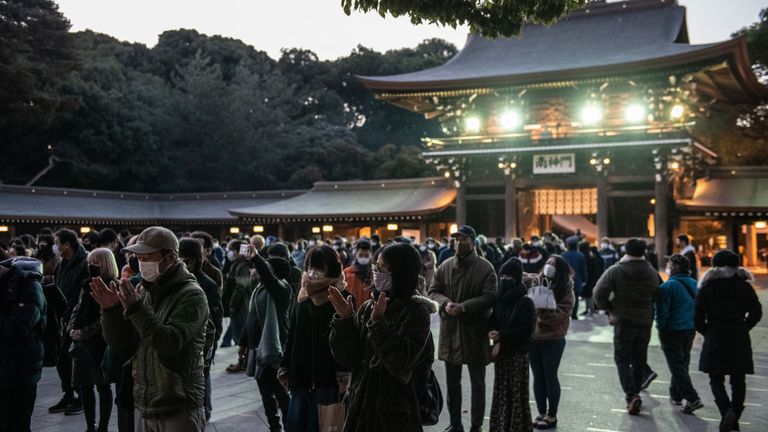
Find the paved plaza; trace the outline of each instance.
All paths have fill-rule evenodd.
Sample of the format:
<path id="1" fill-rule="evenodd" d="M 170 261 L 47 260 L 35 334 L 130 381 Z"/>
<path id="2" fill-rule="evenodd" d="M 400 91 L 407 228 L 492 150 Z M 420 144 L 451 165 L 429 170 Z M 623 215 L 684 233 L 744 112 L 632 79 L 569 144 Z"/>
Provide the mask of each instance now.
<path id="1" fill-rule="evenodd" d="M 670 405 L 668 394 L 669 374 L 655 333 L 649 349 L 649 364 L 660 375 L 643 395 L 644 405 L 640 416 L 627 416 L 612 354 L 612 331 L 605 316 L 573 321 L 560 371 L 562 397 L 558 418 L 558 431 L 622 432 L 627 431 L 717 431 L 719 416 L 709 389 L 707 376 L 697 371 L 701 339 L 697 337 L 692 355 L 692 379 L 706 406 L 692 415 L 681 414 L 678 408 Z M 218 351 L 212 375 L 213 382 L 214 412 L 207 431 L 258 432 L 268 430 L 255 380 L 240 374 L 234 375 L 226 373 L 223 369 L 236 358 L 236 348 L 226 348 Z M 747 377 L 747 406 L 742 418 L 741 431 L 768 431 L 768 317 L 764 319 L 751 333 L 755 352 L 755 374 Z M 32 431 L 55 431 L 59 432 L 82 431 L 84 426 L 82 415 L 70 416 L 47 413 L 47 407 L 56 403 L 61 396 L 55 368 L 46 368 L 39 386 Z M 759 296 L 765 310 L 768 303 L 768 276 L 759 276 Z M 464 414 L 466 428 L 469 424 L 469 377 L 465 371 Z M 487 369 L 487 414 L 490 410 L 493 378 L 493 367 Z M 444 408 L 439 425 L 424 429 L 428 431 L 441 431 L 448 425 L 448 413 Z M 442 363 L 436 362 L 434 366 L 439 380 L 444 383 L 444 369 Z M 114 411 L 110 430 L 116 430 L 116 415 Z M 434 333 L 437 338 L 437 322 L 435 317 Z"/>

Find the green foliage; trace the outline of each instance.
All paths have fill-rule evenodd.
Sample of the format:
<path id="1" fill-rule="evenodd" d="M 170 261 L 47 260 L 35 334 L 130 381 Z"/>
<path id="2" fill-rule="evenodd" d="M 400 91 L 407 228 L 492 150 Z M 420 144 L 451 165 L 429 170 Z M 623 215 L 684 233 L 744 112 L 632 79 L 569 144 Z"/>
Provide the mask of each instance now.
<path id="1" fill-rule="evenodd" d="M 155 47 L 120 42 L 108 36 L 87 31 L 65 35 L 72 65 L 64 70 L 42 58 L 38 66 L 51 78 L 43 88 L 45 96 L 56 101 L 46 113 L 28 114 L 26 124 L 13 117 L 0 131 L 5 170 L 0 175 L 0 183 L 25 183 L 48 164 L 49 154 L 59 161 L 37 184 L 54 186 L 153 192 L 173 192 L 309 188 L 315 181 L 434 175 L 420 160 L 420 137 L 436 126 L 419 116 L 377 100 L 355 78 L 355 74 L 379 75 L 412 71 L 442 64 L 456 53 L 456 48 L 441 40 L 426 41 L 415 48 L 380 53 L 361 47 L 337 61 L 321 61 L 310 50 L 286 49 L 277 61 L 238 40 L 202 35 L 190 29 L 164 32 Z M 0 81 L 0 92 L 13 90 Z"/>
<path id="2" fill-rule="evenodd" d="M 742 29 L 731 36 L 737 36 L 746 35 L 747 41 L 747 46 L 751 61 L 753 61 L 754 67 L 759 76 L 764 77 L 768 77 L 768 7 L 761 10 L 758 21 L 750 26 Z"/>
<path id="3" fill-rule="evenodd" d="M 434 23 L 455 28 L 459 25 L 469 25 L 471 31 L 492 38 L 503 36 L 509 37 L 519 35 L 523 25 L 529 23 L 549 24 L 573 10 L 585 4 L 587 0 L 418 0 L 342 0 L 342 6 L 346 14 L 350 15 L 353 10 L 364 12 L 375 12 L 384 17 L 389 14 L 395 17 L 409 15 L 413 24 Z"/>

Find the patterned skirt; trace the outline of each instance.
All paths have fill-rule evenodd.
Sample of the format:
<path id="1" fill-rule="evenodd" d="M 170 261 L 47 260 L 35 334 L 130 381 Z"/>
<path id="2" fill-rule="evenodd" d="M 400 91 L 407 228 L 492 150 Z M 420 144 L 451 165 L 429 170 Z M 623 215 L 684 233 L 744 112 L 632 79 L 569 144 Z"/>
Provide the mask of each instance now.
<path id="1" fill-rule="evenodd" d="M 511 432 L 521 431 L 530 432 L 532 428 L 532 421 L 529 403 L 529 365 L 526 353 L 515 353 L 509 354 L 503 353 L 495 364 L 495 376 L 490 417 L 490 432 Z"/>

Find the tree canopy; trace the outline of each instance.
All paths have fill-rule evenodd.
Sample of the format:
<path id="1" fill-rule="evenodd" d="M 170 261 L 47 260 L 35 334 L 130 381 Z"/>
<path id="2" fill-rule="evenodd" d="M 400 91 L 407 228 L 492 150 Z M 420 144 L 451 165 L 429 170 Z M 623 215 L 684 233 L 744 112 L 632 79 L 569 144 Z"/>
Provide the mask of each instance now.
<path id="1" fill-rule="evenodd" d="M 586 0 L 421 0 L 417 1 L 407 0 L 342 0 L 342 7 L 348 16 L 354 10 L 365 12 L 377 12 L 383 17 L 389 14 L 395 17 L 408 15 L 414 24 L 435 23 L 455 28 L 459 25 L 468 25 L 471 31 L 492 38 L 503 36 L 507 37 L 519 35 L 523 24 L 549 24 L 586 3 Z"/>

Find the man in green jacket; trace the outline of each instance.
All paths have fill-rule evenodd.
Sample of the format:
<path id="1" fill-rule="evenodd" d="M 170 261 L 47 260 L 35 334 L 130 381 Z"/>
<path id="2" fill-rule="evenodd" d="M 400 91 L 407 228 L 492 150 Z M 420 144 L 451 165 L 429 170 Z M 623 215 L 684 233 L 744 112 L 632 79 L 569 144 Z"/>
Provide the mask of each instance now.
<path id="1" fill-rule="evenodd" d="M 206 324 L 208 319 L 208 307 L 205 294 L 194 277 L 179 260 L 178 253 L 179 242 L 170 230 L 160 227 L 149 227 L 140 234 L 135 244 L 123 250 L 134 253 L 138 258 L 142 281 L 135 289 L 127 279 L 122 279 L 117 287 L 113 281 L 108 288 L 100 278 L 94 278 L 91 284 L 92 294 L 102 308 L 101 319 L 103 335 L 108 344 L 118 347 L 130 342 L 137 334 L 140 341 L 132 362 L 134 382 L 135 426 L 137 431 L 177 430 L 182 431 L 205 431 L 205 418 L 203 403 L 205 386 L 203 373 Z"/>
<path id="2" fill-rule="evenodd" d="M 447 387 L 447 403 L 450 416 L 450 425 L 444 432 L 464 432 L 461 418 L 461 385 L 462 365 L 466 364 L 470 374 L 472 399 L 470 432 L 481 432 L 485 410 L 485 370 L 489 360 L 488 318 L 495 301 L 497 278 L 492 264 L 477 254 L 475 248 L 476 231 L 470 226 L 462 226 L 451 236 L 455 237 L 456 255 L 448 259 L 439 266 L 428 292 L 429 298 L 438 303 L 440 315 L 439 359 L 445 362 Z"/>

